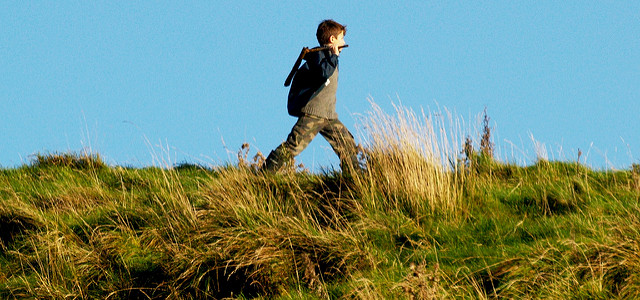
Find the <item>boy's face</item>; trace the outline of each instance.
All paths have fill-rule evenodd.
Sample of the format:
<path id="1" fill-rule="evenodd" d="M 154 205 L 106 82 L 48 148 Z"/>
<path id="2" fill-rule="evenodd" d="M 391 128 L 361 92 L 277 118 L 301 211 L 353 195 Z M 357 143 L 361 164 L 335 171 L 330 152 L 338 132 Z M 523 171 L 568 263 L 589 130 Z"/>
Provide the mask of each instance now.
<path id="1" fill-rule="evenodd" d="M 345 45 L 344 36 L 344 31 L 341 32 L 341 33 L 336 36 L 331 36 L 330 38 L 331 46 L 337 46 L 339 47 Z"/>

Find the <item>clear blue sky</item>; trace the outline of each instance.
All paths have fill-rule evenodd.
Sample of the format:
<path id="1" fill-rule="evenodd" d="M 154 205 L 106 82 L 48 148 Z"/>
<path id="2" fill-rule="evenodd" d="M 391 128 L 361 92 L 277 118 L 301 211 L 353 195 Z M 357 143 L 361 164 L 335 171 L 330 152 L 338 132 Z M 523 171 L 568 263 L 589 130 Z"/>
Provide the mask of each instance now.
<path id="1" fill-rule="evenodd" d="M 3 1 L 0 17 L 0 166 L 11 167 L 27 163 L 33 153 L 80 151 L 85 148 L 101 155 L 109 165 L 142 166 L 157 164 L 159 160 L 213 164 L 235 161 L 235 153 L 244 141 L 266 154 L 285 139 L 296 119 L 287 116 L 284 81 L 302 47 L 316 45 L 315 28 L 322 19 L 330 18 L 347 25 L 346 42 L 351 46 L 341 53 L 337 111 L 345 126 L 356 132 L 357 115 L 370 111 L 369 97 L 391 113 L 392 101 L 417 110 L 438 105 L 454 112 L 469 123 L 486 107 L 494 129 L 494 139 L 504 160 L 529 162 L 536 157 L 531 135 L 546 147 L 551 159 L 575 160 L 580 148 L 588 164 L 596 168 L 626 168 L 640 161 L 640 1 L 220 1 Z M 337 164 L 337 158 L 320 136 L 297 159 L 313 169 Z"/>

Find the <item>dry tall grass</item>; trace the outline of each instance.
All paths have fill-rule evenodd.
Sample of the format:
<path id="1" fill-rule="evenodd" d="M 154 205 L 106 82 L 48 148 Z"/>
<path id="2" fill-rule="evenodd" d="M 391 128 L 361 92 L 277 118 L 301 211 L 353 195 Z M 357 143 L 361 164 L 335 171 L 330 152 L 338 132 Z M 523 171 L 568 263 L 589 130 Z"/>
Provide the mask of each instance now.
<path id="1" fill-rule="evenodd" d="M 356 270 L 375 266 L 375 260 L 366 249 L 366 239 L 344 218 L 356 210 L 353 199 L 341 195 L 339 186 L 331 187 L 317 177 L 297 173 L 272 174 L 257 176 L 251 168 L 221 168 L 216 171 L 216 178 L 202 186 L 200 196 L 204 201 L 204 205 L 198 212 L 197 230 L 189 238 L 189 247 L 175 251 L 171 256 L 176 258 L 176 268 L 173 272 L 178 274 L 178 291 L 188 291 L 197 297 L 227 297 L 241 292 L 246 295 L 279 294 L 283 286 L 298 286 L 323 298 L 327 296 L 325 282 L 340 276 L 345 276 Z"/>
<path id="2" fill-rule="evenodd" d="M 400 209 L 418 217 L 437 214 L 453 216 L 462 211 L 461 193 L 465 178 L 459 158 L 461 141 L 460 123 L 448 111 L 424 112 L 419 116 L 412 109 L 394 104 L 395 115 L 388 114 L 372 101 L 372 111 L 362 118 L 360 132 L 362 136 L 366 169 L 356 180 L 360 189 L 368 195 L 369 205 L 390 210 Z"/>

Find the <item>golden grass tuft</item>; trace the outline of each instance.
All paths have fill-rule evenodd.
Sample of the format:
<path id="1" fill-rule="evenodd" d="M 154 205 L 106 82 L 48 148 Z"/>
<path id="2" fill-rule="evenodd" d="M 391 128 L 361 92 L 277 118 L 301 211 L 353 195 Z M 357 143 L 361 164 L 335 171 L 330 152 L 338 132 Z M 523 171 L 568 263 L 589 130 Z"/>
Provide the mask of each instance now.
<path id="1" fill-rule="evenodd" d="M 457 125 L 451 114 L 447 111 L 427 114 L 423 111 L 420 118 L 413 110 L 398 105 L 394 105 L 396 115 L 389 115 L 376 104 L 371 101 L 372 111 L 362 120 L 363 126 L 361 132 L 364 142 L 363 158 L 367 169 L 356 180 L 360 189 L 367 194 L 371 206 L 376 207 L 380 206 L 387 210 L 402 210 L 419 217 L 438 214 L 453 216 L 461 212 L 461 194 L 464 175 L 458 162 L 460 138 Z M 376 200 L 378 195 L 382 196 L 383 200 Z"/>

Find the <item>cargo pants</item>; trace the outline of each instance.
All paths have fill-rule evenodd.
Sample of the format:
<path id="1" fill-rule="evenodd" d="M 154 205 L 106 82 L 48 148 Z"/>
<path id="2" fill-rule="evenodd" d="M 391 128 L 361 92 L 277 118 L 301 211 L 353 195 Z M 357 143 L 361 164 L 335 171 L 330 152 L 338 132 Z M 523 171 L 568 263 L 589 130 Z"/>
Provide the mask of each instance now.
<path id="1" fill-rule="evenodd" d="M 349 172 L 358 167 L 357 148 L 353 136 L 343 124 L 337 119 L 328 119 L 311 115 L 302 115 L 296 123 L 285 141 L 269 154 L 266 160 L 264 168 L 269 171 L 278 171 L 288 164 L 293 164 L 294 158 L 304 150 L 319 132 L 329 143 L 340 160 L 340 165 L 343 171 Z"/>

